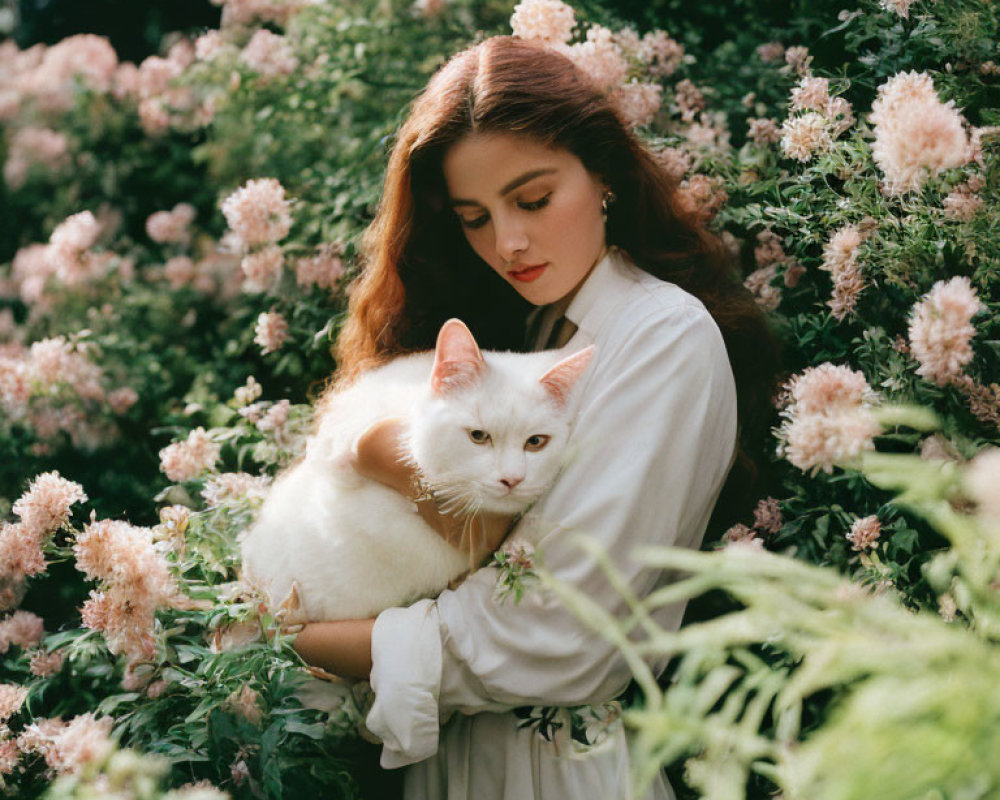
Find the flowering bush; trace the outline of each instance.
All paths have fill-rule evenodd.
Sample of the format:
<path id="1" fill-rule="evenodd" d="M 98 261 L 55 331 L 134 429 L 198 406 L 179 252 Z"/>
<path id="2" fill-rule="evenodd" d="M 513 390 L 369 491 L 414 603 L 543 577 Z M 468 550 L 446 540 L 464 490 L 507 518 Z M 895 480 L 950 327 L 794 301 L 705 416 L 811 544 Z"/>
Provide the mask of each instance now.
<path id="1" fill-rule="evenodd" d="M 989 581 L 962 577 L 942 539 L 907 500 L 896 500 L 875 465 L 894 452 L 947 462 L 982 508 L 991 508 L 992 451 L 1000 436 L 1000 353 L 997 343 L 1000 24 L 988 0 L 860 0 L 846 11 L 822 1 L 788 15 L 750 0 L 693 9 L 677 0 L 570 7 L 562 2 L 222 0 L 221 28 L 168 38 L 160 54 L 130 65 L 93 34 L 24 49 L 0 42 L 0 122 L 4 223 L 0 231 L 0 521 L 0 673 L 0 778 L 32 797 L 58 773 L 52 796 L 87 796 L 148 773 L 168 787 L 206 780 L 241 798 L 317 792 L 352 797 L 366 773 L 354 728 L 366 698 L 318 682 L 290 647 L 280 616 L 241 586 L 235 542 L 275 474 L 300 452 L 313 399 L 335 366 L 330 356 L 360 235 L 377 204 L 388 139 L 413 95 L 446 57 L 476 36 L 510 32 L 564 51 L 613 101 L 677 182 L 683 201 L 723 236 L 785 343 L 788 372 L 767 441 L 749 443 L 772 462 L 769 490 L 751 518 L 709 536 L 728 545 L 719 580 L 752 567 L 792 598 L 782 575 L 826 586 L 817 614 L 836 605 L 842 580 L 738 546 L 740 542 L 838 568 L 861 583 L 968 623 L 985 624 Z M 531 554 L 514 549 L 497 556 L 501 596 L 536 591 Z M 721 782 L 746 777 L 746 764 L 791 739 L 784 729 L 759 732 L 728 771 L 707 751 Z M 777 689 L 800 650 L 789 644 L 766 670 L 740 650 L 749 674 Z M 955 632 L 956 645 L 981 671 L 993 656 Z M 166 759 L 135 766 L 108 737 Z M 822 705 L 807 697 L 806 726 L 825 720 Z M 865 633 L 882 629 L 860 610 L 848 619 Z M 711 772 L 695 765 L 690 782 L 706 791 Z M 678 692 L 676 714 L 705 716 Z M 913 456 L 906 469 L 927 479 L 930 463 Z M 941 637 L 940 625 L 920 615 L 919 630 Z M 883 603 L 884 625 L 909 624 Z M 816 635 L 809 619 L 779 623 Z M 692 554 L 685 570 L 717 562 Z M 934 407 L 936 424 L 912 406 Z M 822 685 L 850 686 L 854 673 Z M 761 620 L 782 609 L 760 604 Z"/>

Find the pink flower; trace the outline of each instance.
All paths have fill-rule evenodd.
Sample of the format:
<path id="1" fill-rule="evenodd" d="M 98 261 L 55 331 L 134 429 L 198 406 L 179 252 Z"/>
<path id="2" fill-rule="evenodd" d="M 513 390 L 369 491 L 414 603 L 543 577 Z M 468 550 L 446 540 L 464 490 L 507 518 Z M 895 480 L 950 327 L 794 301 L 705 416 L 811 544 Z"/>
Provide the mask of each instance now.
<path id="1" fill-rule="evenodd" d="M 758 242 L 754 252 L 755 263 L 760 269 L 784 262 L 787 257 L 780 237 L 768 228 L 757 233 L 756 237 Z"/>
<path id="2" fill-rule="evenodd" d="M 146 220 L 146 232 L 153 241 L 163 243 L 187 243 L 190 239 L 189 227 L 196 215 L 194 207 L 186 203 L 179 203 L 170 211 L 157 211 Z"/>
<path id="3" fill-rule="evenodd" d="M 50 237 L 50 244 L 57 248 L 64 248 L 71 251 L 78 252 L 88 249 L 94 245 L 101 231 L 100 225 L 91 211 L 84 211 L 69 217 L 56 227 Z"/>
<path id="4" fill-rule="evenodd" d="M 828 303 L 835 318 L 841 320 L 853 311 L 859 294 L 865 285 L 858 261 L 857 252 L 863 240 L 860 230 L 855 226 L 848 225 L 837 230 L 825 245 L 823 253 L 823 263 L 820 268 L 831 273 L 833 284 L 833 294 Z"/>
<path id="5" fill-rule="evenodd" d="M 633 80 L 614 90 L 613 100 L 624 118 L 632 126 L 648 125 L 654 118 L 661 105 L 662 87 L 657 84 Z"/>
<path id="6" fill-rule="evenodd" d="M 870 412 L 861 408 L 853 409 L 840 409 L 821 414 L 796 416 L 789 420 L 784 429 L 785 442 L 779 452 L 791 463 L 802 471 L 823 471 L 830 474 L 834 465 L 850 464 L 865 451 L 874 449 L 873 438 L 882 430 Z"/>
<path id="7" fill-rule="evenodd" d="M 785 55 L 785 47 L 779 42 L 770 42 L 759 45 L 756 49 L 756 53 L 763 63 L 775 63 L 783 60 Z"/>
<path id="8" fill-rule="evenodd" d="M 682 149 L 669 147 L 654 151 L 654 157 L 662 169 L 677 183 L 681 182 L 692 167 L 692 160 L 690 155 Z"/>
<path id="9" fill-rule="evenodd" d="M 64 652 L 60 649 L 49 652 L 41 650 L 34 653 L 30 661 L 29 669 L 32 675 L 43 678 L 53 676 L 61 670 L 65 657 Z"/>
<path id="10" fill-rule="evenodd" d="M 701 174 L 696 174 L 686 181 L 682 182 L 677 193 L 677 199 L 686 212 L 698 216 L 705 221 L 709 220 L 728 200 L 728 195 L 722 187 L 720 182 Z"/>
<path id="11" fill-rule="evenodd" d="M 0 726 L 4 723 L 20 710 L 27 696 L 29 691 L 27 687 L 11 684 L 0 684 Z"/>
<path id="12" fill-rule="evenodd" d="M 747 137 L 757 144 L 763 146 L 776 143 L 780 140 L 782 135 L 775 120 L 770 118 L 749 118 L 748 121 L 749 128 Z"/>
<path id="13" fill-rule="evenodd" d="M 973 357 L 971 339 L 976 334 L 971 318 L 984 309 L 968 277 L 956 277 L 946 282 L 940 281 L 914 306 L 909 325 L 909 339 L 912 353 L 919 364 L 917 373 L 942 387 L 956 380 Z"/>
<path id="14" fill-rule="evenodd" d="M 856 121 L 851 103 L 843 97 L 835 97 L 830 100 L 824 113 L 831 124 L 833 131 L 833 136 L 837 137 L 852 127 Z"/>
<path id="15" fill-rule="evenodd" d="M 901 72 L 880 86 L 869 118 L 874 127 L 875 140 L 872 146 L 873 157 L 885 175 L 887 191 L 893 195 L 917 190 L 923 185 L 928 173 L 935 175 L 944 169 L 960 166 L 971 158 L 972 151 L 962 117 L 954 107 L 954 102 L 942 103 L 935 92 L 931 78 L 925 73 Z"/>
<path id="16" fill-rule="evenodd" d="M 322 249 L 314 257 L 299 259 L 296 263 L 296 282 L 301 287 L 306 287 L 314 285 L 326 289 L 333 289 L 343 277 L 346 271 L 342 260 L 334 247 L 327 247 Z"/>
<path id="17" fill-rule="evenodd" d="M 290 400 L 285 399 L 274 404 L 271 408 L 266 411 L 256 423 L 256 427 L 262 432 L 281 431 L 288 421 L 290 409 Z"/>
<path id="18" fill-rule="evenodd" d="M 279 278 L 284 262 L 284 256 L 280 247 L 276 245 L 271 245 L 245 256 L 240 264 L 246 278 L 245 287 L 248 291 L 259 292 L 267 290 Z"/>
<path id="19" fill-rule="evenodd" d="M 595 24 L 587 31 L 587 41 L 567 47 L 566 53 L 587 76 L 598 89 L 604 91 L 613 89 L 623 82 L 627 73 L 627 64 L 610 30 Z"/>
<path id="20" fill-rule="evenodd" d="M 801 46 L 788 47 L 783 54 L 787 65 L 791 67 L 797 74 L 804 75 L 808 73 L 812 58 L 807 47 Z"/>
<path id="21" fill-rule="evenodd" d="M 23 525 L 39 537 L 53 533 L 68 521 L 70 514 L 70 507 L 75 503 L 86 502 L 88 498 L 80 484 L 62 478 L 57 471 L 37 475 L 25 493 L 13 504 L 13 512 L 20 517 Z"/>
<path id="22" fill-rule="evenodd" d="M 222 473 L 208 480 L 201 494 L 210 508 L 233 502 L 250 501 L 263 498 L 270 482 L 266 476 L 254 476 L 240 471 L 239 473 Z"/>
<path id="23" fill-rule="evenodd" d="M 109 393 L 107 397 L 108 405 L 115 414 L 120 415 L 126 413 L 138 400 L 138 395 L 135 390 L 130 387 L 121 387 Z"/>
<path id="24" fill-rule="evenodd" d="M 74 774 L 80 772 L 87 764 L 103 762 L 110 754 L 115 746 L 111 738 L 112 718 L 106 717 L 98 719 L 90 712 L 73 718 L 70 722 L 49 727 L 40 736 L 42 749 L 47 765 L 61 774 Z"/>
<path id="25" fill-rule="evenodd" d="M 267 244 L 278 241 L 287 235 L 291 227 L 290 205 L 285 196 L 285 190 L 279 182 L 272 178 L 249 181 L 225 200 L 222 205 L 222 211 L 231 229 L 250 247 Z"/>
<path id="26" fill-rule="evenodd" d="M 977 216 L 983 206 L 983 198 L 977 193 L 981 187 L 981 176 L 972 176 L 980 181 L 970 180 L 955 187 L 953 191 L 944 198 L 943 204 L 945 216 L 951 219 L 963 222 L 970 222 Z"/>
<path id="27" fill-rule="evenodd" d="M 68 141 L 65 135 L 49 128 L 26 127 L 17 131 L 11 136 L 8 151 L 8 157 L 3 170 L 4 178 L 9 187 L 13 189 L 19 188 L 25 183 L 29 169 L 34 165 L 38 165 L 48 170 L 53 170 L 67 166 L 69 162 L 68 153 Z"/>
<path id="28" fill-rule="evenodd" d="M 413 9 L 426 18 L 433 18 L 443 13 L 447 5 L 448 0 L 414 0 Z"/>
<path id="29" fill-rule="evenodd" d="M 276 312 L 266 312 L 259 315 L 255 328 L 254 342 L 260 345 L 262 349 L 262 354 L 266 355 L 279 349 L 289 339 L 288 324 L 283 315 Z"/>
<path id="30" fill-rule="evenodd" d="M 910 8 L 916 0 L 879 0 L 879 4 L 885 9 L 894 12 L 904 18 L 908 18 Z"/>
<path id="31" fill-rule="evenodd" d="M 781 291 L 770 282 L 776 277 L 776 269 L 773 264 L 766 267 L 760 268 L 749 274 L 744 281 L 744 285 L 754 296 L 757 303 L 766 312 L 774 311 L 779 305 L 781 300 Z"/>
<path id="32" fill-rule="evenodd" d="M 514 8 L 510 23 L 513 35 L 523 39 L 536 39 L 551 44 L 564 44 L 570 41 L 575 23 L 575 14 L 572 7 L 558 0 L 522 0 Z"/>
<path id="33" fill-rule="evenodd" d="M 243 386 L 237 388 L 234 393 L 234 399 L 238 407 L 246 406 L 252 403 L 256 400 L 261 397 L 263 390 L 261 386 L 254 376 L 250 375 Z"/>
<path id="34" fill-rule="evenodd" d="M 832 466 L 851 463 L 863 452 L 874 448 L 873 438 L 882 430 L 867 406 L 873 394 L 863 374 L 845 366 L 827 363 L 808 369 L 788 382 L 786 390 L 792 404 L 782 413 L 786 419 L 779 432 L 779 453 L 800 470 L 832 472 Z"/>
<path id="35" fill-rule="evenodd" d="M 221 452 L 221 446 L 213 441 L 202 427 L 192 430 L 184 441 L 171 444 L 160 451 L 161 470 L 173 482 L 182 482 L 193 479 L 206 470 L 211 469 L 218 460 Z"/>
<path id="36" fill-rule="evenodd" d="M 93 592 L 81 611 L 84 626 L 103 631 L 110 652 L 127 654 L 131 663 L 151 659 L 156 653 L 154 630 L 156 609 L 173 603 L 178 594 L 177 585 L 163 556 L 156 547 L 150 530 L 133 526 L 121 521 L 105 520 L 90 523 L 78 537 L 73 548 L 77 568 L 89 578 L 100 581 L 103 591 Z"/>
<path id="37" fill-rule="evenodd" d="M 21 752 L 15 739 L 0 739 L 0 776 L 12 774 L 19 765 L 21 757 Z"/>
<path id="38" fill-rule="evenodd" d="M 73 105 L 77 80 L 86 87 L 102 92 L 109 90 L 118 64 L 117 55 L 107 39 L 91 34 L 80 34 L 68 37 L 48 48 L 40 51 L 40 62 L 19 78 L 19 89 L 24 95 L 33 97 L 38 106 L 45 111 L 66 111 Z"/>
<path id="39" fill-rule="evenodd" d="M 860 551 L 872 549 L 876 547 L 881 531 L 880 521 L 877 516 L 873 515 L 857 519 L 852 523 L 851 530 L 846 534 L 846 538 L 851 542 L 854 550 Z"/>
<path id="40" fill-rule="evenodd" d="M 221 32 L 217 30 L 210 30 L 195 39 L 194 45 L 195 55 L 198 60 L 205 61 L 210 61 L 222 53 L 225 45 Z"/>
<path id="41" fill-rule="evenodd" d="M 163 271 L 163 275 L 170 284 L 171 289 L 177 290 L 191 283 L 196 277 L 198 272 L 197 268 L 192 259 L 186 256 L 177 256 L 170 259 L 164 264 Z"/>
<path id="42" fill-rule="evenodd" d="M 703 94 L 699 88 L 687 78 L 678 82 L 674 88 L 674 106 L 678 111 L 685 122 L 693 122 L 699 112 L 705 108 L 706 102 Z"/>
<path id="43" fill-rule="evenodd" d="M 673 74 L 683 61 L 684 55 L 684 48 L 661 29 L 645 33 L 637 48 L 636 53 L 639 58 L 647 67 L 651 75 L 659 77 L 668 77 Z"/>
<path id="44" fill-rule="evenodd" d="M 799 413 L 812 414 L 820 413 L 832 409 L 848 409 L 857 407 L 870 398 L 872 392 L 862 372 L 851 370 L 848 366 L 825 363 L 818 366 L 809 368 L 789 382 L 788 389 L 791 398 Z"/>
<path id="45" fill-rule="evenodd" d="M 253 725 L 258 725 L 262 717 L 262 712 L 258 703 L 259 693 L 245 683 L 241 690 L 231 693 L 224 703 L 224 708 L 241 716 Z"/>
<path id="46" fill-rule="evenodd" d="M 786 119 L 782 125 L 781 147 L 785 155 L 801 162 L 807 162 L 817 153 L 825 152 L 831 147 L 832 141 L 826 117 L 816 112 L 809 112 L 803 115 Z"/>
<path id="47" fill-rule="evenodd" d="M 755 531 L 743 524 L 736 524 L 727 530 L 722 536 L 722 540 L 726 547 L 734 545 L 754 546 L 759 548 L 763 548 L 763 542 L 757 536 Z"/>
<path id="48" fill-rule="evenodd" d="M 17 646 L 25 649 L 35 646 L 41 639 L 44 634 L 44 624 L 42 618 L 28 611 L 18 610 L 0 622 L 0 654 L 6 653 L 11 645 Z"/>
<path id="49" fill-rule="evenodd" d="M 791 90 L 791 106 L 793 110 L 810 111 L 825 113 L 830 100 L 828 79 L 810 76 L 803 76 L 796 87 Z"/>
<path id="50" fill-rule="evenodd" d="M 8 591 L 19 594 L 23 579 L 44 572 L 46 566 L 45 555 L 42 549 L 42 537 L 22 524 L 0 523 L 0 586 L 6 595 Z M 0 604 L 0 608 L 8 608 L 21 598 L 5 597 Z"/>
<path id="51" fill-rule="evenodd" d="M 298 68 L 299 62 L 285 38 L 265 29 L 257 30 L 240 54 L 240 61 L 253 70 L 268 78 L 292 74 Z"/>
<path id="52" fill-rule="evenodd" d="M 783 519 L 778 501 L 774 497 L 769 497 L 764 499 L 760 500 L 754 512 L 755 528 L 765 533 L 775 534 L 779 532 L 783 524 Z"/>

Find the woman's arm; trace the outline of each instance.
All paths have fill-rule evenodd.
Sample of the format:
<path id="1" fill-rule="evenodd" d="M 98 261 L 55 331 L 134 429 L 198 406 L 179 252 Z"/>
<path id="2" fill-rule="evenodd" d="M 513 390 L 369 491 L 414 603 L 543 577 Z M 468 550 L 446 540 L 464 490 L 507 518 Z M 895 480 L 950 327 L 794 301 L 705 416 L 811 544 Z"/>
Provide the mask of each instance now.
<path id="1" fill-rule="evenodd" d="M 372 667 L 371 644 L 374 619 L 361 619 L 327 622 L 316 622 L 305 625 L 294 641 L 293 647 L 306 662 L 341 677 L 368 679 Z"/>
<path id="2" fill-rule="evenodd" d="M 432 499 L 418 496 L 419 486 L 416 469 L 398 459 L 405 425 L 398 419 L 388 419 L 374 425 L 359 438 L 352 463 L 359 473 L 382 483 L 414 500 L 423 519 L 452 546 L 470 554 L 470 566 L 477 566 L 497 548 L 510 529 L 512 518 L 507 515 L 485 513 L 463 517 L 441 513 Z M 306 662 L 343 677 L 368 679 L 372 668 L 371 637 L 374 619 L 309 623 L 305 626 L 294 641 L 294 648 Z"/>
<path id="3" fill-rule="evenodd" d="M 442 513 L 432 498 L 422 491 L 418 471 L 409 462 L 400 459 L 400 453 L 406 450 L 403 441 L 405 426 L 401 420 L 393 418 L 380 421 L 366 430 L 357 440 L 351 464 L 359 473 L 384 484 L 414 501 L 422 518 L 452 546 L 470 554 L 470 564 L 476 566 L 497 549 L 510 529 L 513 518 L 509 515 L 481 511 L 469 516 Z"/>

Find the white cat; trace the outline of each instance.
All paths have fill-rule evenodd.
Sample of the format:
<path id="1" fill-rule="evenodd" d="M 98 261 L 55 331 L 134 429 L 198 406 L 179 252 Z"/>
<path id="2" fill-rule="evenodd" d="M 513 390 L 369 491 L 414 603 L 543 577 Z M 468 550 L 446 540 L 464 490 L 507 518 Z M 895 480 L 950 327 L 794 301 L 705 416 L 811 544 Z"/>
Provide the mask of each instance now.
<path id="1" fill-rule="evenodd" d="M 414 503 L 388 487 L 359 475 L 349 464 L 350 449 L 360 434 L 381 418 L 397 417 L 405 421 L 412 458 L 442 509 L 485 510 L 515 515 L 530 506 L 554 480 L 566 450 L 573 412 L 572 389 L 590 362 L 592 346 L 566 357 L 555 351 L 524 354 L 480 351 L 467 327 L 458 320 L 449 320 L 440 330 L 435 351 L 404 356 L 363 374 L 355 383 L 324 396 L 317 411 L 318 426 L 307 444 L 305 458 L 277 478 L 253 526 L 240 537 L 245 577 L 267 591 L 274 609 L 297 593 L 298 609 L 288 621 L 314 621 L 372 617 L 384 609 L 438 593 L 470 567 L 469 556 L 446 543 L 417 513 Z"/>

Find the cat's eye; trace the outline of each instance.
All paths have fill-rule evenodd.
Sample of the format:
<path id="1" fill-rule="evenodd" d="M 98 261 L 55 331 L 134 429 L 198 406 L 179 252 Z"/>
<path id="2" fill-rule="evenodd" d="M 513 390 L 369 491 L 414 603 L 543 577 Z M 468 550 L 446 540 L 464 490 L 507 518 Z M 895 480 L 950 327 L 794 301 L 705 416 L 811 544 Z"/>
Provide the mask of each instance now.
<path id="1" fill-rule="evenodd" d="M 468 430 L 468 435 L 473 442 L 477 444 L 488 444 L 491 440 L 491 435 L 484 431 L 478 429 Z"/>
<path id="2" fill-rule="evenodd" d="M 538 451 L 544 448 L 550 440 L 550 436 L 541 434 L 537 434 L 529 437 L 525 442 L 524 449 L 531 452 Z"/>

